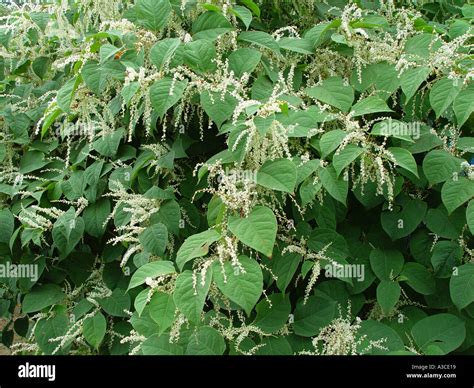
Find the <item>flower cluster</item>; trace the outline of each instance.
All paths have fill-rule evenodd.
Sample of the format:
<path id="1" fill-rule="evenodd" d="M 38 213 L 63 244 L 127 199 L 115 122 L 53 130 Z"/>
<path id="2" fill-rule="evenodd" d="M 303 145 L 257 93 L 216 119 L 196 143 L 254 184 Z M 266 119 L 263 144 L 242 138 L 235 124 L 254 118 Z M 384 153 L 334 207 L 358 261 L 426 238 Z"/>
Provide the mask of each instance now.
<path id="1" fill-rule="evenodd" d="M 368 340 L 366 335 L 359 335 L 358 333 L 361 328 L 361 320 L 358 316 L 353 321 L 350 311 L 350 306 L 349 311 L 346 317 L 343 317 L 341 311 L 339 311 L 339 317 L 334 320 L 327 326 L 323 328 L 317 336 L 313 338 L 312 343 L 315 350 L 309 351 L 303 351 L 298 354 L 305 355 L 359 355 L 366 354 L 373 349 L 388 350 L 383 344 L 387 340 L 383 338 L 376 340 Z"/>

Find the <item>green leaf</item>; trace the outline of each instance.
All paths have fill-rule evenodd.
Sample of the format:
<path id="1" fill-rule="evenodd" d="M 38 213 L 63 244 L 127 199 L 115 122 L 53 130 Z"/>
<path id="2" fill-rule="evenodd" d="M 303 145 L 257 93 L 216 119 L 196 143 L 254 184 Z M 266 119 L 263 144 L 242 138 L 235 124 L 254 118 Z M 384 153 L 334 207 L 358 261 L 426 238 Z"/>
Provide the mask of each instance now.
<path id="1" fill-rule="evenodd" d="M 278 44 L 273 37 L 269 34 L 265 32 L 261 31 L 246 31 L 239 34 L 238 40 L 250 43 L 264 48 L 268 48 L 278 54 L 280 53 L 280 48 Z"/>
<path id="2" fill-rule="evenodd" d="M 321 137 L 319 146 L 321 151 L 321 157 L 324 159 L 334 151 L 340 146 L 342 140 L 347 136 L 347 132 L 337 129 L 326 133 Z"/>
<path id="3" fill-rule="evenodd" d="M 226 297 L 243 308 L 246 312 L 248 316 L 260 297 L 263 290 L 263 276 L 262 271 L 257 261 L 246 256 L 241 255 L 238 259 L 242 269 L 238 266 L 234 266 L 228 261 L 224 263 L 224 269 L 218 263 L 214 268 L 214 280 L 219 288 Z"/>
<path id="4" fill-rule="evenodd" d="M 466 4 L 464 4 L 461 9 L 463 16 L 470 19 L 474 18 L 474 6 L 468 3 Z"/>
<path id="5" fill-rule="evenodd" d="M 187 262 L 195 258 L 203 256 L 207 254 L 209 250 L 209 246 L 213 243 L 219 240 L 221 237 L 220 233 L 213 229 L 208 230 L 188 237 L 179 249 L 177 253 L 176 259 L 176 263 L 179 269 L 181 270 Z"/>
<path id="6" fill-rule="evenodd" d="M 391 152 L 395 159 L 397 165 L 410 172 L 419 178 L 418 174 L 417 165 L 415 160 L 412 154 L 407 150 L 403 148 L 395 147 L 388 147 L 387 151 Z"/>
<path id="7" fill-rule="evenodd" d="M 157 323 L 160 329 L 161 333 L 168 329 L 172 324 L 174 320 L 176 307 L 172 294 L 167 294 L 159 291 L 154 293 L 150 301 L 149 306 L 149 314 L 152 319 Z"/>
<path id="8" fill-rule="evenodd" d="M 130 295 L 126 293 L 123 289 L 116 288 L 109 297 L 104 298 L 98 301 L 105 312 L 110 315 L 116 317 L 126 317 L 129 315 L 123 310 L 129 310 L 131 304 Z"/>
<path id="9" fill-rule="evenodd" d="M 76 320 L 81 318 L 83 317 L 94 308 L 94 305 L 86 299 L 81 299 L 74 307 L 72 310 L 72 314 L 73 313 Z"/>
<path id="10" fill-rule="evenodd" d="M 431 150 L 443 144 L 443 141 L 436 135 L 431 132 L 431 128 L 422 124 L 419 128 L 420 129 L 419 134 L 420 135 L 418 138 L 418 132 L 416 129 L 411 132 L 415 135 L 410 140 L 410 144 L 403 144 L 403 148 L 405 148 L 413 154 L 417 154 L 426 152 Z"/>
<path id="11" fill-rule="evenodd" d="M 259 356 L 263 355 L 272 356 L 290 356 L 294 354 L 291 346 L 288 340 L 284 337 L 264 337 L 260 344 L 263 346 L 259 348 L 255 354 L 255 355 Z"/>
<path id="12" fill-rule="evenodd" d="M 336 171 L 333 166 L 327 166 L 329 167 L 319 169 L 319 176 L 321 180 L 323 186 L 332 197 L 346 206 L 346 202 L 348 191 L 348 181 L 343 179 L 342 177 L 338 177 Z"/>
<path id="13" fill-rule="evenodd" d="M 403 72 L 400 78 L 401 80 L 401 87 L 406 97 L 407 101 L 411 99 L 416 92 L 420 86 L 427 78 L 431 71 L 428 67 L 418 67 L 416 68 L 412 68 L 407 70 Z"/>
<path id="14" fill-rule="evenodd" d="M 252 21 L 252 15 L 251 11 L 247 8 L 242 6 L 236 5 L 235 4 L 232 8 L 232 12 L 234 12 L 237 17 L 242 21 L 247 29 L 248 29 Z"/>
<path id="15" fill-rule="evenodd" d="M 102 64 L 111 59 L 122 49 L 119 47 L 117 47 L 111 44 L 106 43 L 101 46 L 99 51 L 100 63 L 101 64 Z"/>
<path id="16" fill-rule="evenodd" d="M 336 27 L 335 23 L 325 22 L 321 22 L 323 23 L 319 23 L 312 28 L 305 32 L 304 37 L 312 41 L 314 47 L 316 48 L 320 46 L 325 40 L 325 39 L 329 34 L 329 29 Z"/>
<path id="17" fill-rule="evenodd" d="M 0 209 L 0 243 L 8 244 L 12 235 L 14 231 L 14 225 L 15 221 L 12 212 L 8 209 Z"/>
<path id="18" fill-rule="evenodd" d="M 150 53 L 150 59 L 153 64 L 160 70 L 162 70 L 164 65 L 170 62 L 174 54 L 178 48 L 181 42 L 179 38 L 166 38 L 158 42 L 151 48 Z"/>
<path id="19" fill-rule="evenodd" d="M 333 165 L 336 172 L 337 176 L 339 176 L 343 170 L 353 162 L 363 153 L 364 153 L 364 149 L 360 147 L 353 144 L 348 144 L 339 152 L 334 154 L 333 159 Z"/>
<path id="20" fill-rule="evenodd" d="M 60 302 L 64 299 L 65 295 L 61 288 L 57 285 L 49 283 L 41 286 L 34 287 L 29 293 L 25 295 L 22 305 L 22 309 L 23 313 L 27 314 L 41 310 L 52 305 L 56 304 Z"/>
<path id="21" fill-rule="evenodd" d="M 461 234 L 462 229 L 464 225 L 463 209 L 459 209 L 450 216 L 449 217 L 446 210 L 442 204 L 439 208 L 433 209 L 429 209 L 426 215 L 425 222 L 427 227 L 431 232 L 436 233 L 440 237 L 451 239 L 457 239 Z"/>
<path id="22" fill-rule="evenodd" d="M 309 236 L 308 243 L 308 247 L 314 252 L 318 252 L 327 246 L 326 251 L 326 256 L 338 262 L 345 261 L 343 260 L 349 256 L 349 250 L 348 245 L 344 237 L 335 231 L 331 229 L 325 228 L 315 228 Z"/>
<path id="23" fill-rule="evenodd" d="M 161 204 L 160 208 L 158 212 L 157 217 L 167 228 L 170 233 L 175 234 L 179 234 L 179 228 L 181 217 L 181 212 L 179 204 L 174 200 L 170 200 Z"/>
<path id="24" fill-rule="evenodd" d="M 78 79 L 77 77 L 71 79 L 62 86 L 58 91 L 56 99 L 57 105 L 63 112 L 68 113 L 70 112 L 70 107 L 73 96 L 76 89 L 77 89 Z"/>
<path id="25" fill-rule="evenodd" d="M 168 231 L 165 225 L 161 223 L 156 223 L 146 228 L 138 237 L 140 242 L 144 248 L 146 253 L 147 252 L 154 255 L 161 256 L 163 255 L 165 250 L 168 243 Z"/>
<path id="26" fill-rule="evenodd" d="M 226 344 L 224 339 L 220 333 L 215 329 L 211 327 L 207 326 L 201 326 L 191 337 L 188 344 L 186 351 L 186 355 L 212 356 L 220 356 L 225 352 L 226 348 Z"/>
<path id="27" fill-rule="evenodd" d="M 443 203 L 448 211 L 448 214 L 450 214 L 461 205 L 470 200 L 474 197 L 474 181 L 462 176 L 454 177 L 458 179 L 447 180 L 444 184 L 441 191 L 441 196 Z"/>
<path id="28" fill-rule="evenodd" d="M 406 280 L 407 284 L 417 292 L 423 295 L 433 295 L 436 291 L 436 285 L 435 280 L 433 276 L 427 269 L 427 268 L 418 263 L 410 262 L 405 264 L 401 274 L 401 279 Z"/>
<path id="29" fill-rule="evenodd" d="M 95 61 L 87 61 L 81 70 L 81 74 L 84 81 L 88 88 L 93 91 L 96 95 L 100 95 L 104 90 L 107 84 L 109 74 Z"/>
<path id="30" fill-rule="evenodd" d="M 201 315 L 209 289 L 212 277 L 212 271 L 208 269 L 203 285 L 201 276 L 197 274 L 197 282 L 195 282 L 193 272 L 188 270 L 180 274 L 176 280 L 174 295 L 173 293 L 174 302 L 179 311 L 187 317 L 191 322 L 196 323 L 200 321 Z"/>
<path id="31" fill-rule="evenodd" d="M 394 279 L 399 275 L 402 270 L 404 263 L 404 257 L 399 251 L 395 250 L 387 249 L 383 250 L 379 249 L 374 249 L 370 254 L 370 261 L 371 267 L 373 271 L 378 278 L 383 281 L 390 281 Z"/>
<path id="32" fill-rule="evenodd" d="M 128 105 L 132 99 L 140 88 L 140 84 L 138 81 L 134 81 L 123 87 L 120 93 L 123 98 L 123 102 Z"/>
<path id="33" fill-rule="evenodd" d="M 205 39 L 194 41 L 187 43 L 184 47 L 184 55 L 185 63 L 195 71 L 199 73 L 213 72 L 216 68 L 216 64 L 212 61 L 216 56 L 216 51 L 213 42 L 209 40 Z"/>
<path id="34" fill-rule="evenodd" d="M 321 182 L 319 181 L 314 184 L 314 178 L 309 177 L 311 178 L 306 179 L 301 185 L 299 189 L 299 192 L 301 199 L 302 206 L 305 206 L 313 202 L 317 193 L 321 190 L 322 186 Z"/>
<path id="35" fill-rule="evenodd" d="M 51 62 L 50 58 L 46 57 L 39 57 L 34 60 L 32 64 L 32 68 L 34 72 L 42 81 L 50 68 L 51 64 Z"/>
<path id="36" fill-rule="evenodd" d="M 167 275 L 175 273 L 175 269 L 173 263 L 170 261 L 159 260 L 161 261 L 156 261 L 145 264 L 137 269 L 133 275 L 131 279 L 129 284 L 128 289 L 129 290 L 142 284 L 145 283 L 146 278 L 154 278 L 160 276 Z"/>
<path id="37" fill-rule="evenodd" d="M 229 230 L 244 244 L 260 252 L 271 258 L 276 238 L 277 228 L 277 220 L 272 210 L 263 206 L 256 206 L 251 212 L 247 218 L 242 218 L 234 216 L 230 217 L 229 222 Z"/>
<path id="38" fill-rule="evenodd" d="M 54 243 L 60 252 L 65 256 L 71 253 L 82 237 L 84 232 L 85 226 L 83 219 L 80 217 L 76 217 L 75 210 L 72 206 L 67 212 L 58 217 L 53 226 L 52 235 Z"/>
<path id="39" fill-rule="evenodd" d="M 354 69 L 351 76 L 351 82 L 357 91 L 361 92 L 365 91 L 370 92 L 376 91 L 378 96 L 385 100 L 386 100 L 400 87 L 400 79 L 398 76 L 399 71 L 396 69 L 395 65 L 385 62 L 380 62 L 367 65 L 363 67 L 359 77 L 358 70 Z"/>
<path id="40" fill-rule="evenodd" d="M 183 95 L 185 89 L 187 85 L 187 80 L 180 81 L 180 80 L 173 81 L 173 79 L 169 77 L 166 77 L 162 79 L 157 81 L 151 86 L 150 91 L 150 99 L 153 107 L 156 111 L 159 117 L 162 119 L 167 111 L 179 101 Z M 171 90 L 172 85 L 175 87 Z"/>
<path id="41" fill-rule="evenodd" d="M 226 212 L 226 207 L 218 195 L 214 195 L 209 202 L 208 206 L 207 217 L 208 225 L 211 227 L 217 225 L 221 223 Z"/>
<path id="42" fill-rule="evenodd" d="M 140 316 L 136 311 L 129 319 L 129 321 L 132 326 L 137 332 L 137 333 L 146 337 L 150 337 L 151 336 L 159 331 L 159 327 L 151 318 L 149 314 L 149 309 L 147 305 Z"/>
<path id="43" fill-rule="evenodd" d="M 257 5 L 253 0 L 241 0 L 241 3 L 245 5 L 248 8 L 259 18 L 261 13 L 260 9 Z"/>
<path id="44" fill-rule="evenodd" d="M 241 48 L 234 51 L 230 54 L 228 58 L 229 62 L 229 69 L 233 71 L 236 77 L 240 78 L 244 73 L 251 74 L 255 69 L 260 62 L 262 55 L 258 50 L 250 48 Z"/>
<path id="45" fill-rule="evenodd" d="M 51 15 L 47 12 L 38 12 L 32 11 L 34 12 L 29 12 L 29 16 L 34 23 L 43 31 L 46 29 L 49 19 L 50 21 Z"/>
<path id="46" fill-rule="evenodd" d="M 161 335 L 157 334 L 153 334 L 142 343 L 141 349 L 144 355 L 156 355 L 167 356 L 184 355 L 184 348 L 178 344 L 170 342 L 169 334 L 165 334 Z"/>
<path id="47" fill-rule="evenodd" d="M 71 176 L 68 180 L 61 182 L 61 187 L 62 191 L 67 199 L 72 201 L 73 200 L 78 200 L 82 196 L 86 186 L 85 176 L 85 172 L 80 170 L 72 172 Z M 70 223 L 72 224 L 75 222 L 73 221 Z"/>
<path id="48" fill-rule="evenodd" d="M 3 162 L 6 156 L 6 148 L 5 144 L 1 143 L 3 144 L 0 144 L 0 162 Z"/>
<path id="49" fill-rule="evenodd" d="M 451 276 L 453 268 L 458 265 L 461 260 L 463 253 L 462 249 L 457 242 L 453 241 L 438 241 L 432 249 L 431 262 L 433 266 L 435 276 L 438 278 L 448 278 Z"/>
<path id="50" fill-rule="evenodd" d="M 453 107 L 457 120 L 459 128 L 466 122 L 474 111 L 474 88 L 471 84 L 465 89 L 460 92 L 455 99 L 453 103 Z"/>
<path id="51" fill-rule="evenodd" d="M 23 154 L 20 161 L 19 165 L 20 169 L 20 173 L 25 174 L 32 172 L 36 170 L 40 169 L 48 163 L 44 159 L 44 155 L 41 151 L 32 150 Z"/>
<path id="52" fill-rule="evenodd" d="M 435 112 L 438 119 L 452 103 L 458 94 L 460 90 L 460 85 L 455 85 L 453 80 L 446 78 L 442 78 L 435 83 L 430 90 L 429 99 L 431 106 Z"/>
<path id="53" fill-rule="evenodd" d="M 407 39 L 405 46 L 405 53 L 410 55 L 408 56 L 417 62 L 420 59 L 428 59 L 434 52 L 440 48 L 441 44 L 441 39 L 437 35 L 429 33 L 418 34 Z"/>
<path id="54" fill-rule="evenodd" d="M 283 158 L 265 162 L 257 173 L 257 183 L 262 186 L 271 189 L 284 192 L 293 193 L 296 184 L 297 172 L 295 164 L 290 160 Z"/>
<path id="55" fill-rule="evenodd" d="M 467 223 L 471 232 L 471 234 L 474 234 L 474 200 L 470 200 L 466 210 L 466 215 Z"/>
<path id="56" fill-rule="evenodd" d="M 387 210 L 382 212 L 381 219 L 382 228 L 391 238 L 394 241 L 407 236 L 414 232 L 425 216 L 427 208 L 427 203 L 421 200 L 417 199 L 412 200 L 404 196 L 397 200 L 393 210 L 391 211 Z"/>
<path id="57" fill-rule="evenodd" d="M 66 334 L 69 326 L 69 316 L 65 313 L 59 313 L 54 316 L 47 319 L 40 319 L 37 324 L 34 330 L 35 339 L 41 351 L 47 355 L 51 355 L 55 351 L 59 344 L 55 342 L 48 341 L 52 338 L 57 338 Z M 64 354 L 68 347 L 68 343 L 67 341 L 60 351 L 55 353 L 55 355 Z"/>
<path id="58" fill-rule="evenodd" d="M 423 161 L 423 171 L 430 184 L 432 185 L 446 181 L 456 176 L 461 169 L 461 164 L 462 160 L 443 150 L 431 150 L 425 157 Z"/>
<path id="59" fill-rule="evenodd" d="M 386 112 L 391 112 L 393 111 L 389 108 L 384 100 L 377 96 L 371 96 L 363 99 L 359 101 L 354 105 L 352 106 L 351 110 L 353 113 L 353 117 L 355 117 L 373 113 Z"/>
<path id="60" fill-rule="evenodd" d="M 201 93 L 200 101 L 204 110 L 212 121 L 220 128 L 223 123 L 231 117 L 238 103 L 235 97 L 234 97 L 228 93 L 225 94 L 223 99 L 221 99 L 221 92 L 210 92 L 206 90 Z"/>
<path id="61" fill-rule="evenodd" d="M 135 310 L 138 314 L 140 316 L 147 305 L 148 297 L 150 290 L 148 289 L 144 289 L 135 297 L 134 304 Z"/>
<path id="62" fill-rule="evenodd" d="M 321 85 L 311 87 L 306 89 L 306 93 L 310 96 L 319 100 L 324 103 L 331 105 L 345 112 L 347 112 L 352 105 L 354 98 L 354 91 L 351 85 L 345 85 L 343 79 L 340 77 L 331 77 L 324 80 Z"/>
<path id="63" fill-rule="evenodd" d="M 474 150 L 474 137 L 461 137 L 457 139 L 456 146 L 457 149 L 460 150 L 469 152 L 473 152 Z"/>
<path id="64" fill-rule="evenodd" d="M 87 318 L 84 322 L 83 327 L 83 334 L 86 341 L 92 346 L 97 350 L 104 339 L 107 327 L 107 323 L 105 317 L 99 312 L 92 317 Z"/>
<path id="65" fill-rule="evenodd" d="M 441 349 L 444 355 L 456 349 L 462 344 L 466 336 L 466 330 L 464 321 L 451 314 L 436 314 L 422 319 L 416 323 L 412 328 L 411 333 L 414 340 L 419 349 L 424 353 L 430 345 L 435 345 Z"/>
<path id="66" fill-rule="evenodd" d="M 326 326 L 336 317 L 337 309 L 337 302 L 329 299 L 317 296 L 310 296 L 305 305 L 303 299 L 300 299 L 294 312 L 294 320 L 293 327 L 295 334 L 305 337 L 310 337 L 317 336 L 321 329 Z"/>
<path id="67" fill-rule="evenodd" d="M 352 190 L 355 196 L 360 203 L 367 209 L 371 209 L 384 202 L 385 198 L 384 195 L 377 193 L 377 186 L 376 182 L 372 182 L 370 179 L 364 187 L 362 193 L 362 187 L 358 186 Z M 386 194 L 386 187 L 385 192 Z"/>
<path id="68" fill-rule="evenodd" d="M 400 79 L 398 76 L 399 72 L 394 65 L 386 62 L 381 62 L 379 63 L 373 63 L 365 66 L 361 69 L 361 73 L 355 68 L 352 73 L 351 78 L 351 83 L 357 91 L 362 92 L 366 91 L 372 93 L 376 91 L 377 95 L 386 101 L 400 86 Z"/>
<path id="69" fill-rule="evenodd" d="M 85 210 L 83 214 L 83 218 L 85 226 L 85 232 L 90 235 L 98 238 L 102 237 L 105 232 L 105 226 L 104 224 L 110 214 L 111 210 L 110 201 L 106 198 L 102 198 L 93 204 L 89 205 Z"/>
<path id="70" fill-rule="evenodd" d="M 276 332 L 282 328 L 288 320 L 291 310 L 291 306 L 288 293 L 287 295 L 275 293 L 267 296 L 271 303 L 271 305 L 266 298 L 259 302 L 256 307 L 257 315 L 253 323 L 267 333 L 272 333 Z"/>
<path id="71" fill-rule="evenodd" d="M 298 268 L 301 261 L 301 256 L 295 253 L 288 253 L 284 255 L 277 255 L 274 259 L 274 263 L 272 267 L 272 270 L 277 278 L 276 283 L 278 288 L 284 293 L 294 276 Z"/>
<path id="72" fill-rule="evenodd" d="M 460 310 L 466 307 L 471 304 L 474 300 L 474 263 L 467 263 L 455 269 L 451 277 L 450 282 L 450 292 L 451 298 L 456 307 Z"/>
<path id="73" fill-rule="evenodd" d="M 389 27 L 389 24 L 386 18 L 382 16 L 376 15 L 368 15 L 357 21 L 351 23 L 351 27 L 358 28 L 365 28 L 369 29 L 380 28 L 385 28 Z"/>
<path id="74" fill-rule="evenodd" d="M 233 29 L 232 25 L 222 13 L 220 7 L 210 4 L 202 6 L 212 12 L 204 12 L 195 20 L 192 26 L 193 40 L 199 40 L 203 39 L 211 41 L 215 41 L 219 36 Z"/>
<path id="75" fill-rule="evenodd" d="M 102 136 L 93 143 L 92 146 L 100 155 L 107 157 L 114 157 L 117 153 L 120 143 L 124 134 L 123 128 Z"/>
<path id="76" fill-rule="evenodd" d="M 169 0 L 137 0 L 135 8 L 135 11 L 137 18 L 138 23 L 146 28 L 150 30 L 157 31 L 164 27 L 168 20 L 172 9 Z"/>
<path id="77" fill-rule="evenodd" d="M 377 288 L 376 293 L 377 301 L 385 315 L 388 315 L 393 309 L 398 302 L 401 294 L 401 288 L 397 282 L 389 281 L 383 280 L 385 281 L 381 281 Z"/>
<path id="78" fill-rule="evenodd" d="M 318 170 L 320 166 L 320 160 L 318 159 L 313 159 L 303 163 L 302 162 L 300 158 L 294 160 L 294 162 L 297 166 L 297 185 L 301 183 L 306 179 L 311 176 L 314 172 Z"/>
<path id="79" fill-rule="evenodd" d="M 303 38 L 286 37 L 282 37 L 278 42 L 279 47 L 285 50 L 295 52 L 297 53 L 310 55 L 314 53 L 313 45 L 311 40 Z"/>

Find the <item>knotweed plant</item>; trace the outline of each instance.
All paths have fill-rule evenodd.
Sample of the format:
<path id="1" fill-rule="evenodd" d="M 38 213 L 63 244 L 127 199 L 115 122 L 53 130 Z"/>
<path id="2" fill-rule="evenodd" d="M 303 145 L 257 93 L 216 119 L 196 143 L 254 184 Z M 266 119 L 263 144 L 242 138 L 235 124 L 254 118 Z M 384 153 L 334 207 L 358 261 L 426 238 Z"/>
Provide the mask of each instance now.
<path id="1" fill-rule="evenodd" d="M 474 168 L 473 5 L 463 2 L 288 0 L 63 0 L 14 2 L 0 7 L 0 306 L 1 342 L 15 354 L 250 355 L 473 354 L 474 284 Z M 20 265 L 36 266 L 38 277 L 17 277 L 4 269 Z"/>

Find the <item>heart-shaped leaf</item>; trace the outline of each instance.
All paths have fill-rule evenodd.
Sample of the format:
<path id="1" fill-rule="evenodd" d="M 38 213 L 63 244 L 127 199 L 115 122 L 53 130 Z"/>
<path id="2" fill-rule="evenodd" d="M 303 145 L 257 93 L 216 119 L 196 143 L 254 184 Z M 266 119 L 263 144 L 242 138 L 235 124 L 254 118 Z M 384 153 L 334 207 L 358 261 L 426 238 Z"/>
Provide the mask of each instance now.
<path id="1" fill-rule="evenodd" d="M 223 271 L 219 264 L 214 267 L 214 280 L 221 291 L 232 301 L 236 303 L 240 306 L 249 314 L 257 302 L 261 295 L 263 290 L 263 276 L 262 271 L 259 265 L 255 260 L 245 256 L 239 256 L 238 260 L 241 266 L 234 266 L 229 262 L 225 262 Z"/>
<path id="2" fill-rule="evenodd" d="M 276 218 L 272 210 L 263 206 L 256 206 L 246 218 L 232 217 L 229 220 L 229 230 L 244 244 L 260 252 L 271 258 L 276 238 L 277 228 L 277 223 Z"/>

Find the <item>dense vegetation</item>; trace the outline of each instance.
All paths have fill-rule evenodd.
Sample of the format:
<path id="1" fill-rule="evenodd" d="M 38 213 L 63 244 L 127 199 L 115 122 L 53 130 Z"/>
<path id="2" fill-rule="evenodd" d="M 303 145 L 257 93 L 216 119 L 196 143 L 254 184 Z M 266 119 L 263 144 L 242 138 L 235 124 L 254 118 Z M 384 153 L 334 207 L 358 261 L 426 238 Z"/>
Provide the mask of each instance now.
<path id="1" fill-rule="evenodd" d="M 463 1 L 327 0 L 59 0 L 0 6 L 0 316 L 4 321 L 1 342 L 16 354 L 347 354 L 472 354 L 474 347 L 474 136 L 473 34 L 474 6 Z"/>

